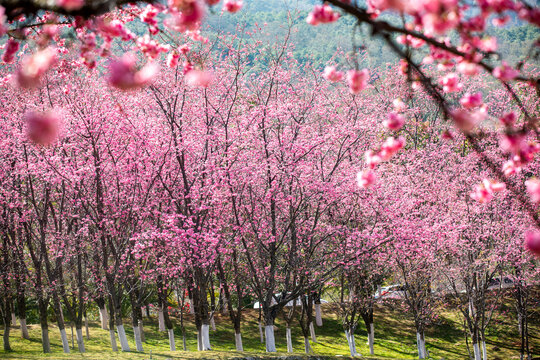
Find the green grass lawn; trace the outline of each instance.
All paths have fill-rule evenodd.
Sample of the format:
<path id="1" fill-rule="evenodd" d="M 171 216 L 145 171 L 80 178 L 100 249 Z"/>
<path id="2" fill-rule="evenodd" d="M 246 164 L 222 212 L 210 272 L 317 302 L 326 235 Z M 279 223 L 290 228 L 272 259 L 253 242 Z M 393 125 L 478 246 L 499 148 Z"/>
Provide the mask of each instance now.
<path id="1" fill-rule="evenodd" d="M 195 329 L 191 318 L 187 318 L 187 352 L 181 351 L 169 352 L 167 333 L 158 331 L 157 321 L 155 317 L 144 319 L 146 341 L 144 345 L 144 353 L 115 353 L 110 350 L 108 331 L 102 330 L 97 321 L 97 313 L 92 315 L 90 325 L 90 340 L 85 340 L 86 354 L 78 354 L 75 347 L 72 354 L 63 355 L 59 333 L 56 327 L 50 325 L 51 354 L 42 354 L 40 325 L 30 325 L 30 340 L 22 340 L 18 329 L 12 327 L 11 338 L 13 352 L 7 353 L 0 349 L 0 359 L 34 359 L 38 358 L 61 359 L 179 359 L 195 358 L 216 359 L 262 356 L 266 355 L 264 345 L 260 341 L 257 323 L 257 313 L 253 310 L 248 310 L 245 314 L 242 330 L 245 353 L 234 352 L 234 334 L 228 316 L 217 315 L 216 321 L 217 329 L 211 332 L 211 344 L 215 351 L 207 352 L 197 352 Z M 402 311 L 382 307 L 377 309 L 375 316 L 375 359 L 416 359 L 416 338 L 413 326 Z M 463 334 L 456 312 L 443 312 L 436 323 L 426 334 L 427 346 L 432 359 L 464 359 L 468 357 Z M 519 340 L 516 323 L 511 312 L 506 315 L 499 315 L 494 319 L 487 343 L 488 355 L 490 359 L 519 359 Z M 323 307 L 324 325 L 316 329 L 318 342 L 311 345 L 316 355 L 340 356 L 347 357 L 349 353 L 346 340 L 339 320 L 329 309 Z M 285 355 L 286 349 L 284 321 L 278 318 L 276 333 L 276 345 L 280 356 Z M 538 321 L 532 321 L 530 330 L 533 353 L 540 356 L 540 329 Z M 366 358 L 369 353 L 365 332 L 361 327 L 356 334 L 357 350 Z M 293 328 L 293 336 L 295 355 L 302 355 L 304 346 L 299 328 Z M 177 349 L 182 349 L 182 340 L 180 328 L 176 325 L 175 332 Z M 131 349 L 135 349 L 131 328 L 127 320 L 125 324 Z M 70 339 L 70 328 L 67 332 Z"/>

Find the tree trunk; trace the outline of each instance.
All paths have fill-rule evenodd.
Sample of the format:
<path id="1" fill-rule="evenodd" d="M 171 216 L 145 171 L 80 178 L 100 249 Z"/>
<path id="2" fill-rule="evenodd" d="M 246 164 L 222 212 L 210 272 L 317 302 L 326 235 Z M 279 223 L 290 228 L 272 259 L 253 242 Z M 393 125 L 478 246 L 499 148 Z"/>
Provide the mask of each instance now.
<path id="1" fill-rule="evenodd" d="M 309 328 L 312 341 L 315 343 L 317 343 L 317 339 L 316 337 L 315 330 L 313 322 L 310 322 L 309 324 Z"/>
<path id="2" fill-rule="evenodd" d="M 258 324 L 259 329 L 260 339 L 261 344 L 264 343 L 264 334 L 262 324 L 260 320 Z"/>
<path id="3" fill-rule="evenodd" d="M 293 353 L 293 348 L 292 339 L 291 328 L 287 326 L 286 331 L 287 351 L 289 353 Z"/>
<path id="4" fill-rule="evenodd" d="M 372 323 L 369 324 L 368 335 L 368 343 L 370 351 L 370 355 L 374 355 L 374 324 Z"/>
<path id="5" fill-rule="evenodd" d="M 105 310 L 105 314 L 107 314 L 108 323 L 108 327 L 110 336 L 111 347 L 114 352 L 117 352 L 118 350 L 116 339 L 116 335 L 114 329 L 114 311 L 112 303 L 112 300 L 110 300 L 109 303 L 110 317 Z"/>
<path id="6" fill-rule="evenodd" d="M 202 341 L 201 340 L 202 346 L 202 350 L 204 351 L 211 350 L 209 330 L 210 330 L 210 325 L 208 324 L 203 323 L 201 327 Z"/>
<path id="7" fill-rule="evenodd" d="M 143 321 L 144 320 L 140 319 L 138 321 L 138 326 L 140 334 L 141 340 L 142 342 L 146 342 L 145 335 L 145 333 L 143 325 Z"/>
<path id="8" fill-rule="evenodd" d="M 305 353 L 307 354 L 311 353 L 311 349 L 309 339 L 308 337 L 304 337 Z"/>
<path id="9" fill-rule="evenodd" d="M 168 334 L 170 347 L 170 351 L 176 351 L 175 340 L 174 334 L 174 330 L 171 328 L 172 329 L 168 329 Z"/>
<path id="10" fill-rule="evenodd" d="M 58 298 L 54 293 L 53 298 L 53 302 L 57 319 L 57 325 L 59 329 L 61 336 L 62 344 L 64 353 L 70 353 L 69 341 L 68 340 L 65 328 L 64 318 L 62 308 L 59 300 Z"/>
<path id="11" fill-rule="evenodd" d="M 11 326 L 12 326 L 16 327 L 17 325 L 17 318 L 15 313 L 13 311 L 11 314 Z"/>
<path id="12" fill-rule="evenodd" d="M 419 359 L 425 359 L 426 355 L 425 352 L 425 348 L 423 344 L 423 336 L 421 333 L 417 332 L 416 334 L 417 340 L 417 346 Z"/>
<path id="13" fill-rule="evenodd" d="M 487 350 L 485 340 L 482 340 L 482 358 L 483 360 L 487 360 Z"/>
<path id="14" fill-rule="evenodd" d="M 22 338 L 27 339 L 29 339 L 28 328 L 27 329 L 26 318 L 26 303 L 24 295 L 17 297 L 17 311 L 19 319 L 20 325 L 21 334 Z"/>
<path id="15" fill-rule="evenodd" d="M 39 310 L 40 322 L 42 338 L 42 345 L 44 353 L 51 353 L 50 346 L 50 341 L 48 332 L 47 309 L 47 305 L 45 300 L 42 296 L 38 296 L 38 306 Z"/>
<path id="16" fill-rule="evenodd" d="M 481 360 L 481 353 L 479 343 L 475 342 L 473 342 L 474 360 Z"/>
<path id="17" fill-rule="evenodd" d="M 60 329 L 60 330 L 62 345 L 64 353 L 70 353 L 69 341 L 68 340 L 65 328 L 66 327 Z"/>
<path id="18" fill-rule="evenodd" d="M 159 331 L 161 332 L 165 332 L 166 330 L 164 318 L 163 311 L 164 310 L 160 307 L 159 306 L 158 313 L 158 323 Z"/>
<path id="19" fill-rule="evenodd" d="M 116 335 L 114 330 L 112 327 L 109 329 L 110 339 L 110 340 L 112 351 L 117 352 L 118 350 L 116 339 Z"/>
<path id="20" fill-rule="evenodd" d="M 316 325 L 319 326 L 319 327 L 323 325 L 321 309 L 321 304 L 319 303 L 315 303 L 314 305 L 315 309 L 315 313 Z"/>
<path id="21" fill-rule="evenodd" d="M 99 308 L 101 327 L 101 328 L 105 330 L 109 330 L 108 323 L 109 319 L 108 315 L 107 310 L 104 306 L 103 308 Z"/>
<path id="22" fill-rule="evenodd" d="M 81 327 L 77 327 L 76 329 L 76 333 L 77 343 L 78 349 L 80 353 L 84 353 L 85 351 L 84 341 L 82 329 Z"/>
<path id="23" fill-rule="evenodd" d="M 26 318 L 22 318 L 20 319 L 20 323 L 21 337 L 24 339 L 29 339 L 29 335 L 27 326 L 26 322 Z"/>
<path id="24" fill-rule="evenodd" d="M 203 346 L 202 345 L 202 326 L 198 328 L 197 329 L 197 349 L 198 351 L 202 351 Z"/>
<path id="25" fill-rule="evenodd" d="M 3 317 L 2 315 L 4 328 L 3 341 L 3 345 L 4 351 L 9 352 L 13 351 L 12 350 L 10 346 L 9 336 L 10 334 L 10 322 L 9 307 L 11 307 L 11 304 L 10 304 L 8 299 L 5 299 L 5 301 L 3 301 L 2 300 L 4 309 L 2 309 L 2 312 L 4 312 Z"/>
<path id="26" fill-rule="evenodd" d="M 235 341 L 236 351 L 242 352 L 244 351 L 243 348 L 242 337 L 241 333 L 235 333 Z"/>
<path id="27" fill-rule="evenodd" d="M 264 328 L 265 330 L 266 350 L 266 352 L 276 352 L 275 340 L 274 333 L 274 325 L 272 324 L 270 325 L 267 323 Z"/>
<path id="28" fill-rule="evenodd" d="M 139 352 L 143 352 L 144 351 L 143 348 L 141 334 L 140 327 L 138 326 L 133 326 L 134 337 L 136 346 L 136 350 Z"/>
<path id="29" fill-rule="evenodd" d="M 350 352 L 351 357 L 357 356 L 356 355 L 355 341 L 354 338 L 349 330 L 345 330 L 345 334 Z"/>
<path id="30" fill-rule="evenodd" d="M 86 313 L 85 312 L 84 321 L 85 331 L 86 335 L 86 339 L 89 340 L 90 340 L 89 327 L 88 323 L 88 319 L 86 315 Z"/>
<path id="31" fill-rule="evenodd" d="M 130 348 L 128 343 L 127 338 L 123 324 L 121 321 L 117 319 L 117 323 L 116 325 L 118 336 L 120 343 L 122 351 L 126 351 L 124 352 L 130 351 Z"/>

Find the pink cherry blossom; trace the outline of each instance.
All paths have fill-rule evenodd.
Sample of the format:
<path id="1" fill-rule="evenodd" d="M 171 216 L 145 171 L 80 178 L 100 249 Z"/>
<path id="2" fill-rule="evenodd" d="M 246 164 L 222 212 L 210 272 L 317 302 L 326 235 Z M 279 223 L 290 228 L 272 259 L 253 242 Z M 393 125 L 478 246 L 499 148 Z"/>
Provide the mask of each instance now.
<path id="1" fill-rule="evenodd" d="M 482 105 L 483 105 L 482 95 L 483 94 L 479 92 L 477 93 L 472 94 L 468 93 L 465 93 L 463 97 L 460 100 L 460 104 L 465 108 L 469 108 L 467 109 L 478 107 Z"/>
<path id="2" fill-rule="evenodd" d="M 520 74 L 519 71 L 513 68 L 506 63 L 504 61 L 501 66 L 496 67 L 493 71 L 493 76 L 503 81 L 510 81 L 516 78 Z"/>
<path id="3" fill-rule="evenodd" d="M 394 108 L 394 111 L 398 113 L 403 112 L 407 107 L 407 106 L 404 101 L 400 98 L 397 98 L 393 100 L 392 104 Z"/>
<path id="4" fill-rule="evenodd" d="M 139 17 L 142 21 L 152 26 L 156 26 L 157 22 L 156 17 L 159 11 L 158 10 L 155 6 L 151 5 L 147 5 L 144 10 L 145 11 L 142 11 Z"/>
<path id="5" fill-rule="evenodd" d="M 25 57 L 22 61 L 16 77 L 18 85 L 23 88 L 30 88 L 38 86 L 41 82 L 42 77 L 48 69 L 56 63 L 56 49 L 49 47 L 33 54 Z"/>
<path id="6" fill-rule="evenodd" d="M 502 170 L 505 175 L 506 176 L 510 176 L 518 173 L 521 171 L 521 167 L 516 162 L 512 160 L 509 160 L 503 164 Z"/>
<path id="7" fill-rule="evenodd" d="M 366 88 L 369 78 L 369 73 L 368 69 L 364 69 L 360 70 L 349 70 L 347 73 L 347 83 L 349 87 L 350 94 L 357 94 Z"/>
<path id="8" fill-rule="evenodd" d="M 525 239 L 526 247 L 533 253 L 537 256 L 540 257 L 540 233 L 536 230 L 532 231 L 528 231 L 526 234 Z"/>
<path id="9" fill-rule="evenodd" d="M 475 185 L 474 190 L 470 195 L 472 199 L 473 199 L 481 203 L 486 203 L 490 201 L 493 197 L 493 193 L 487 189 L 485 187 L 483 184 L 477 184 L 479 185 Z"/>
<path id="10" fill-rule="evenodd" d="M 370 169 L 359 172 L 357 175 L 357 183 L 359 187 L 364 189 L 369 187 L 373 185 L 374 184 L 376 180 L 376 176 L 374 171 Z"/>
<path id="11" fill-rule="evenodd" d="M 472 131 L 478 124 L 486 118 L 487 114 L 485 107 L 480 109 L 471 111 L 460 109 L 451 111 L 451 116 L 454 123 L 458 128 L 467 133 Z"/>
<path id="12" fill-rule="evenodd" d="M 13 39 L 9 39 L 5 47 L 4 53 L 2 57 L 2 61 L 6 63 L 12 63 L 15 57 L 15 55 L 19 49 L 19 42 Z"/>
<path id="13" fill-rule="evenodd" d="M 511 112 L 504 114 L 500 119 L 501 123 L 506 127 L 510 127 L 514 125 L 517 118 L 517 116 L 515 112 L 511 111 Z"/>
<path id="14" fill-rule="evenodd" d="M 179 10 L 171 13 L 172 17 L 167 20 L 166 25 L 176 31 L 183 32 L 191 30 L 198 30 L 205 13 L 204 5 L 201 0 L 175 0 L 173 3 L 173 9 Z"/>
<path id="15" fill-rule="evenodd" d="M 374 169 L 382 160 L 381 156 L 373 151 L 374 150 L 369 150 L 365 153 L 364 157 L 367 165 L 372 169 Z"/>
<path id="16" fill-rule="evenodd" d="M 31 111 L 25 115 L 26 131 L 27 137 L 33 142 L 40 145 L 47 146 L 55 142 L 58 136 L 60 122 L 58 114 L 52 111 L 44 113 L 35 112 Z"/>
<path id="17" fill-rule="evenodd" d="M 532 202 L 535 203 L 539 203 L 540 201 L 540 180 L 536 178 L 533 178 L 526 181 L 525 182 L 526 188 Z"/>
<path id="18" fill-rule="evenodd" d="M 327 66 L 324 70 L 322 77 L 326 79 L 326 80 L 334 82 L 337 82 L 342 80 L 344 76 L 344 74 L 342 71 L 338 71 L 335 66 Z"/>
<path id="19" fill-rule="evenodd" d="M 177 66 L 179 62 L 180 54 L 176 51 L 174 51 L 170 53 L 167 58 L 167 66 L 171 68 L 173 68 Z"/>
<path id="20" fill-rule="evenodd" d="M 471 192 L 471 197 L 481 203 L 485 203 L 490 201 L 495 193 L 503 191 L 507 186 L 503 183 L 487 179 L 484 179 L 481 184 L 476 185 L 472 194 Z"/>
<path id="21" fill-rule="evenodd" d="M 462 87 L 463 87 L 462 83 L 460 83 L 458 75 L 455 73 L 449 73 L 440 80 L 440 83 L 443 87 L 443 91 L 446 92 L 456 92 L 461 91 Z"/>
<path id="22" fill-rule="evenodd" d="M 394 137 L 390 137 L 385 140 L 381 147 L 380 153 L 379 153 L 382 160 L 384 161 L 388 160 L 394 155 L 401 149 L 403 148 L 406 142 L 404 137 L 400 136 L 402 137 L 400 137 L 396 139 Z"/>
<path id="23" fill-rule="evenodd" d="M 84 0 L 56 0 L 56 5 L 70 11 L 78 10 L 84 6 Z"/>
<path id="24" fill-rule="evenodd" d="M 223 6 L 223 10 L 232 13 L 238 12 L 243 6 L 243 1 L 241 0 L 224 0 Z"/>
<path id="25" fill-rule="evenodd" d="M 466 61 L 462 61 L 458 63 L 457 68 L 458 72 L 459 72 L 464 75 L 469 76 L 473 76 L 478 74 L 479 72 L 479 67 L 477 64 L 470 62 Z"/>
<path id="26" fill-rule="evenodd" d="M 340 14 L 332 9 L 330 5 L 326 4 L 321 5 L 315 5 L 312 11 L 308 15 L 306 22 L 311 25 L 315 26 L 321 24 L 334 22 L 338 20 L 340 16 Z"/>
<path id="27" fill-rule="evenodd" d="M 151 63 L 147 64 L 139 70 L 136 69 L 136 58 L 132 53 L 127 53 L 120 59 L 111 61 L 109 65 L 109 76 L 108 81 L 110 85 L 122 90 L 130 90 L 142 87 L 151 83 L 158 70 L 158 65 Z"/>
<path id="28" fill-rule="evenodd" d="M 401 115 L 394 112 L 390 112 L 387 117 L 388 118 L 384 120 L 383 125 L 389 129 L 392 130 L 396 131 L 400 129 L 401 129 L 405 122 L 405 118 Z"/>
<path id="29" fill-rule="evenodd" d="M 185 81 L 189 86 L 206 88 L 211 84 L 214 78 L 213 74 L 209 71 L 197 70 L 189 70 L 185 75 Z"/>
<path id="30" fill-rule="evenodd" d="M 170 50 L 170 46 L 158 43 L 156 40 L 149 38 L 151 37 L 147 34 L 137 40 L 137 44 L 140 50 L 151 60 L 155 60 L 162 52 L 166 52 Z"/>

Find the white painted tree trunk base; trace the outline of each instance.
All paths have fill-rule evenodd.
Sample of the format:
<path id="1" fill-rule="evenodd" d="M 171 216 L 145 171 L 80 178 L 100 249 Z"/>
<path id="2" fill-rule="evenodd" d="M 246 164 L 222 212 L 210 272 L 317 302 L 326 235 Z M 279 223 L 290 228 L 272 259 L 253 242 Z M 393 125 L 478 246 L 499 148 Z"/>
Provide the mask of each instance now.
<path id="1" fill-rule="evenodd" d="M 17 327 L 15 326 L 17 326 L 17 318 L 15 313 L 11 313 L 11 326 Z"/>
<path id="2" fill-rule="evenodd" d="M 244 351 L 243 348 L 242 337 L 241 333 L 235 333 L 235 343 L 236 351 L 242 352 Z"/>
<path id="3" fill-rule="evenodd" d="M 274 326 L 272 325 L 267 325 L 263 328 L 265 329 L 266 345 L 266 352 L 276 352 L 275 340 L 274 333 Z"/>
<path id="4" fill-rule="evenodd" d="M 202 330 L 200 329 L 198 329 L 197 334 L 197 349 L 198 351 L 202 351 L 203 346 L 202 345 L 202 333 L 201 335 Z"/>
<path id="5" fill-rule="evenodd" d="M 209 333 L 210 327 L 208 324 L 204 324 L 201 326 L 202 338 L 202 350 L 204 351 L 211 350 L 210 338 Z"/>
<path id="6" fill-rule="evenodd" d="M 82 328 L 76 328 L 76 336 L 78 349 L 80 353 L 84 353 L 85 352 L 85 348 L 83 335 Z"/>
<path id="7" fill-rule="evenodd" d="M 309 339 L 308 337 L 304 337 L 305 353 L 307 354 L 311 353 L 311 349 Z"/>
<path id="8" fill-rule="evenodd" d="M 62 345 L 64 353 L 70 353 L 69 341 L 68 341 L 66 332 L 65 328 L 61 330 L 60 330 Z"/>
<path id="9" fill-rule="evenodd" d="M 109 318 L 108 315 L 106 308 L 100 308 L 99 311 L 100 315 L 101 327 L 103 330 L 109 330 L 108 325 Z"/>
<path id="10" fill-rule="evenodd" d="M 213 331 L 216 331 L 216 327 L 215 322 L 213 314 L 210 319 L 210 325 Z"/>
<path id="11" fill-rule="evenodd" d="M 481 360 L 481 356 L 480 347 L 478 343 L 473 343 L 474 360 Z"/>
<path id="12" fill-rule="evenodd" d="M 158 312 L 158 319 L 159 331 L 161 332 L 165 332 L 166 330 L 164 319 L 163 309 L 159 309 Z"/>
<path id="13" fill-rule="evenodd" d="M 310 322 L 309 326 L 311 338 L 314 343 L 317 343 L 317 339 L 316 337 L 315 330 L 313 322 Z"/>
<path id="14" fill-rule="evenodd" d="M 487 360 L 487 350 L 485 341 L 482 341 L 482 358 L 483 360 Z"/>
<path id="15" fill-rule="evenodd" d="M 27 329 L 26 319 L 20 319 L 20 323 L 21 337 L 24 339 L 29 339 L 28 328 Z"/>
<path id="16" fill-rule="evenodd" d="M 60 337 L 62 340 L 62 347 L 64 351 L 64 353 L 69 354 L 69 342 L 67 338 L 66 329 L 62 329 L 61 331 L 60 329 Z"/>
<path id="17" fill-rule="evenodd" d="M 126 352 L 130 350 L 126 335 L 125 330 L 123 325 L 117 325 L 117 330 L 118 336 L 120 343 L 122 351 Z"/>
<path id="18" fill-rule="evenodd" d="M 368 335 L 368 344 L 370 351 L 370 355 L 374 355 L 374 324 L 372 323 L 370 323 L 370 329 Z"/>
<path id="19" fill-rule="evenodd" d="M 42 328 L 42 345 L 44 353 L 49 353 L 51 352 L 50 347 L 50 340 L 48 332 L 48 329 L 44 328 Z"/>
<path id="20" fill-rule="evenodd" d="M 172 329 L 168 329 L 168 334 L 170 349 L 170 351 L 176 351 L 175 339 L 174 334 L 174 330 Z"/>
<path id="21" fill-rule="evenodd" d="M 348 330 L 344 330 L 347 341 L 351 357 L 357 356 L 356 355 L 355 345 L 354 342 L 354 338 L 350 336 L 350 334 Z"/>
<path id="22" fill-rule="evenodd" d="M 292 339 L 291 328 L 286 327 L 286 333 L 287 351 L 288 353 L 292 353 L 293 351 Z"/>
<path id="23" fill-rule="evenodd" d="M 353 349 L 354 355 L 355 356 L 360 356 L 362 355 L 358 353 L 356 347 L 355 335 L 353 333 L 351 336 L 351 341 Z"/>
<path id="24" fill-rule="evenodd" d="M 321 309 L 321 304 L 316 304 L 314 305 L 315 309 L 315 313 L 316 325 L 320 327 L 321 326 L 323 325 Z"/>
<path id="25" fill-rule="evenodd" d="M 112 351 L 117 352 L 118 350 L 116 339 L 116 335 L 113 329 L 109 329 L 110 339 L 110 340 Z"/>
<path id="26" fill-rule="evenodd" d="M 264 335 L 261 322 L 259 322 L 258 327 L 259 327 L 260 339 L 261 344 L 264 343 Z"/>
<path id="27" fill-rule="evenodd" d="M 417 342 L 417 346 L 419 359 L 425 359 L 425 350 L 423 344 L 422 338 L 420 333 L 417 332 L 416 334 Z"/>
<path id="28" fill-rule="evenodd" d="M 143 348 L 141 336 L 141 332 L 139 326 L 134 326 L 133 329 L 135 342 L 137 351 L 142 352 L 144 351 Z"/>

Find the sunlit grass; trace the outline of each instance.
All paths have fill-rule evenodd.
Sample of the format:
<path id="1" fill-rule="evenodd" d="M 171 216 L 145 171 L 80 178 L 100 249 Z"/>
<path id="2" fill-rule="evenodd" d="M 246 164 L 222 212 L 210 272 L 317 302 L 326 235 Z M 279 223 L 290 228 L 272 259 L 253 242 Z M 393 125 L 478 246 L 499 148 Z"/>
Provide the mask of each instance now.
<path id="1" fill-rule="evenodd" d="M 146 338 L 143 352 L 115 353 L 110 350 L 109 332 L 101 329 L 97 321 L 97 314 L 92 314 L 90 325 L 90 340 L 85 340 L 86 354 L 77 354 L 76 345 L 71 354 L 63 354 L 58 329 L 54 326 L 50 325 L 51 354 L 43 354 L 41 346 L 41 334 L 39 325 L 30 325 L 30 340 L 22 340 L 18 329 L 12 327 L 11 342 L 13 352 L 7 353 L 0 350 L 0 359 L 34 359 L 38 358 L 59 359 L 183 359 L 191 358 L 203 359 L 217 359 L 266 356 L 264 346 L 260 341 L 257 319 L 257 313 L 253 310 L 247 310 L 242 326 L 243 342 L 246 352 L 240 353 L 234 351 L 234 334 L 228 316 L 218 314 L 216 318 L 217 331 L 211 331 L 211 342 L 214 352 L 197 352 L 195 329 L 191 318 L 186 318 L 187 352 L 182 350 L 182 339 L 178 320 L 175 325 L 176 344 L 178 351 L 170 352 L 166 333 L 158 331 L 157 321 L 155 317 L 145 319 L 144 323 Z M 366 333 L 360 325 L 356 335 L 357 349 L 365 358 L 382 359 L 413 359 L 417 357 L 415 344 L 416 338 L 412 323 L 400 309 L 378 308 L 375 315 L 375 357 L 369 357 Z M 464 336 L 456 312 L 445 311 L 439 318 L 436 325 L 430 328 L 426 335 L 427 347 L 432 359 L 468 359 Z M 488 335 L 487 350 L 490 359 L 519 359 L 519 338 L 516 323 L 510 313 L 505 316 L 499 315 L 494 319 L 493 326 Z M 325 308 L 323 327 L 316 328 L 318 343 L 312 343 L 313 352 L 318 355 L 349 357 L 349 353 L 342 326 L 336 315 L 330 312 L 329 308 Z M 278 319 L 276 333 L 277 356 L 286 355 L 285 328 L 283 319 Z M 533 352 L 538 356 L 540 352 L 540 328 L 537 321 L 530 324 L 530 331 Z M 304 343 L 299 327 L 294 327 L 293 335 L 295 355 L 303 355 Z M 126 329 L 131 349 L 135 349 L 131 327 L 126 319 Z M 70 339 L 70 328 L 67 332 Z"/>

